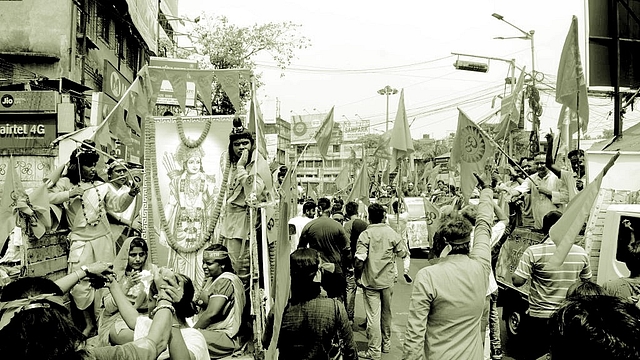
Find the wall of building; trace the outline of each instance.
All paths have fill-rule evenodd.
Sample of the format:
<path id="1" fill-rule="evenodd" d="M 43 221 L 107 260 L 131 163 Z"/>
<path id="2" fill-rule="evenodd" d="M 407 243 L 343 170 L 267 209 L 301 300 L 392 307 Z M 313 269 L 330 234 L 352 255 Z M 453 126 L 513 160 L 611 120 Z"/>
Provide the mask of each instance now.
<path id="1" fill-rule="evenodd" d="M 18 53 L 47 55 L 46 56 L 32 57 L 21 63 L 21 66 L 46 77 L 55 78 L 69 75 L 69 59 L 75 42 L 70 41 L 72 34 L 70 26 L 73 22 L 73 11 L 74 6 L 72 0 L 22 0 L 20 1 L 0 1 L 0 55 L 4 58 L 10 58 Z M 50 57 L 57 57 L 58 61 L 53 61 Z"/>

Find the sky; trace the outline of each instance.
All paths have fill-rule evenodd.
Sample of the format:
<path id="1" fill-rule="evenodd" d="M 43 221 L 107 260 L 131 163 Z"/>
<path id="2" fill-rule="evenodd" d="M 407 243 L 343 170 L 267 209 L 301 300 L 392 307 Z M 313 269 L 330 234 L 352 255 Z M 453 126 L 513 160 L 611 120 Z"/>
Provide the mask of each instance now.
<path id="1" fill-rule="evenodd" d="M 311 47 L 297 51 L 297 57 L 284 73 L 275 67 L 275 62 L 266 54 L 256 58 L 264 85 L 256 92 L 266 119 L 275 118 L 278 102 L 280 117 L 290 120 L 291 116 L 327 112 L 335 105 L 335 121 L 352 121 L 369 120 L 375 133 L 384 131 L 387 125 L 386 96 L 376 93 L 387 85 L 399 90 L 404 89 L 408 121 L 414 139 L 427 135 L 439 139 L 456 130 L 459 106 L 476 122 L 491 113 L 494 98 L 508 90 L 504 82 L 509 70 L 508 61 L 488 60 L 489 72 L 483 73 L 456 70 L 453 65 L 457 59 L 488 63 L 484 59 L 452 56 L 451 52 L 509 60 L 514 59 L 517 67 L 531 68 L 531 41 L 522 39 L 497 40 L 493 38 L 523 36 L 518 30 L 490 15 L 497 13 L 524 31 L 534 30 L 535 71 L 544 73 L 543 83 L 554 89 L 560 55 L 573 15 L 578 17 L 582 60 L 585 65 L 585 0 L 468 0 L 446 1 L 420 0 L 373 1 L 351 0 L 327 0 L 316 2 L 289 0 L 250 0 L 231 2 L 179 0 L 179 16 L 193 18 L 204 13 L 215 16 L 224 15 L 237 26 L 250 26 L 257 23 L 291 21 L 301 25 L 300 32 L 311 40 Z M 590 124 L 587 134 L 596 136 L 613 127 L 613 101 L 605 98 L 590 98 Z M 555 101 L 555 91 L 541 92 L 542 109 L 541 130 L 555 129 L 560 107 Z M 388 126 L 392 129 L 400 94 L 389 96 Z M 640 120 L 640 116 L 629 112 L 623 129 Z M 494 106 L 499 107 L 499 98 Z"/>

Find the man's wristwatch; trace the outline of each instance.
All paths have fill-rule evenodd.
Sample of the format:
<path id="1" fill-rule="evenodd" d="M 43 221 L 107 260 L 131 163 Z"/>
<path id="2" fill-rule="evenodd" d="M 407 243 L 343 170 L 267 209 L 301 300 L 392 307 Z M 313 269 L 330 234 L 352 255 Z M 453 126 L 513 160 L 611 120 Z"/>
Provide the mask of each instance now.
<path id="1" fill-rule="evenodd" d="M 83 265 L 79 267 L 81 268 L 80 269 L 85 272 L 86 275 L 89 275 L 90 274 L 89 269 L 87 265 Z"/>

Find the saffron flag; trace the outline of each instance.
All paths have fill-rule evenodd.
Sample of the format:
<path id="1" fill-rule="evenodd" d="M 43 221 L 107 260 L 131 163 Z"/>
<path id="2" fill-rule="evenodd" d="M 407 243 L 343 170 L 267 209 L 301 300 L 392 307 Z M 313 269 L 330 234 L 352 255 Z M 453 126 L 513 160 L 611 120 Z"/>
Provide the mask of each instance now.
<path id="1" fill-rule="evenodd" d="M 396 170 L 398 161 L 396 160 L 411 156 L 414 151 L 413 143 L 410 132 L 404 101 L 404 89 L 402 89 L 400 95 L 399 103 L 390 140 L 390 144 L 392 151 L 390 162 L 390 171 Z"/>
<path id="2" fill-rule="evenodd" d="M 331 140 L 332 133 L 334 125 L 334 107 L 332 107 L 330 111 L 325 118 L 321 126 L 317 132 L 314 137 L 316 141 L 319 151 L 324 160 L 326 159 L 329 145 Z"/>
<path id="3" fill-rule="evenodd" d="M 522 91 L 524 86 L 525 68 L 523 68 L 512 93 L 504 98 L 501 105 L 501 121 L 497 128 L 497 134 L 495 137 L 496 140 L 501 139 L 505 139 L 510 132 L 518 128 L 520 116 L 520 110 L 523 105 Z"/>
<path id="4" fill-rule="evenodd" d="M 589 216 L 601 186 L 602 180 L 611 166 L 615 163 L 620 154 L 620 152 L 613 156 L 605 167 L 587 187 L 571 200 L 561 218 L 553 225 L 549 231 L 549 237 L 553 240 L 556 245 L 556 250 L 550 259 L 547 267 L 552 268 L 557 268 L 563 264 L 573 245 L 579 233 Z"/>
<path id="5" fill-rule="evenodd" d="M 280 193 L 279 212 L 279 221 L 277 224 L 279 237 L 276 243 L 276 247 L 275 274 L 272 286 L 274 300 L 272 309 L 268 315 L 267 326 L 264 333 L 271 334 L 270 342 L 265 355 L 266 360 L 276 360 L 278 353 L 277 348 L 284 311 L 288 302 L 290 291 L 290 241 L 288 220 L 296 214 L 297 210 L 297 188 L 295 180 L 295 175 L 293 171 L 288 171 L 283 181 Z"/>
<path id="6" fill-rule="evenodd" d="M 265 126 L 263 116 L 256 100 L 257 95 L 255 87 L 255 83 L 252 82 L 251 86 L 252 90 L 252 96 L 250 104 L 249 115 L 249 120 L 248 129 L 255 134 L 256 147 L 261 155 L 266 159 L 268 158 L 268 153 L 266 144 L 265 131 Z"/>
<path id="7" fill-rule="evenodd" d="M 363 158 L 362 165 L 360 171 L 357 176 L 352 189 L 346 201 L 347 202 L 351 201 L 355 201 L 359 199 L 363 201 L 368 207 L 369 203 L 369 180 L 368 167 L 367 163 Z"/>
<path id="8" fill-rule="evenodd" d="M 584 133 L 587 129 L 589 118 L 589 109 L 587 91 L 580 54 L 579 45 L 577 16 L 573 16 L 571 25 L 565 41 L 561 55 L 557 76 L 556 87 L 556 102 L 560 103 L 579 115 L 576 117 L 569 117 L 570 121 L 570 135 L 578 131 L 578 126 Z M 560 129 L 564 124 L 566 117 L 561 116 L 558 123 Z"/>
<path id="9" fill-rule="evenodd" d="M 345 165 L 335 179 L 335 183 L 337 190 L 338 191 L 342 191 L 346 189 L 348 187 L 349 183 L 349 167 Z M 365 161 L 364 158 L 363 161 Z"/>
<path id="10" fill-rule="evenodd" d="M 473 173 L 481 174 L 485 172 L 485 166 L 489 165 L 493 166 L 495 148 L 492 139 L 488 138 L 480 127 L 469 119 L 467 115 L 459 108 L 459 113 L 458 124 L 450 159 L 450 169 L 455 169 L 459 164 L 461 190 L 464 197 L 468 199 L 477 183 Z"/>
<path id="11" fill-rule="evenodd" d="M 430 184 L 433 191 L 434 189 L 435 191 L 435 186 L 437 185 L 438 175 L 440 174 L 441 170 L 441 166 L 440 164 L 433 168 L 429 175 L 428 180 L 428 184 Z"/>
<path id="12" fill-rule="evenodd" d="M 0 249 L 2 249 L 8 237 L 16 226 L 17 211 L 22 207 L 21 204 L 26 205 L 25 200 L 27 196 L 15 167 L 16 167 L 13 157 L 11 156 L 7 165 L 7 168 L 2 197 L 0 201 Z"/>
<path id="13" fill-rule="evenodd" d="M 432 162 L 428 162 L 425 166 L 422 174 L 419 181 L 421 182 L 419 183 L 426 185 L 428 182 L 428 178 L 430 173 L 433 168 L 433 164 Z"/>
<path id="14" fill-rule="evenodd" d="M 231 102 L 236 112 L 243 108 L 239 90 L 239 70 L 234 70 L 224 69 L 222 70 L 214 70 L 214 73 L 219 83 Z"/>
<path id="15" fill-rule="evenodd" d="M 423 197 L 423 201 L 426 219 L 428 235 L 429 239 L 430 246 L 433 247 L 433 237 L 435 233 L 438 229 L 440 225 L 440 214 L 439 210 L 427 197 Z"/>

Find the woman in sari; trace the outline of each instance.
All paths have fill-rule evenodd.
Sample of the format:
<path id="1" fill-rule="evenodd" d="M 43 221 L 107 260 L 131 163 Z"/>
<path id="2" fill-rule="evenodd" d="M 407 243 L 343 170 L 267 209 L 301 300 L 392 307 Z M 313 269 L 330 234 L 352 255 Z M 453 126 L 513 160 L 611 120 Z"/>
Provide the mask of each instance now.
<path id="1" fill-rule="evenodd" d="M 141 237 L 131 237 L 126 239 L 114 262 L 114 273 L 117 281 L 122 284 L 123 291 L 128 300 L 139 313 L 144 314 L 148 313 L 148 300 L 150 285 L 157 268 L 150 260 L 147 243 Z M 128 329 L 127 325 L 122 318 L 112 294 L 108 293 L 102 300 L 103 311 L 99 321 L 98 342 L 100 346 L 106 346 L 110 344 L 120 344 L 131 341 L 131 334 L 126 335 L 121 332 Z"/>
<path id="2" fill-rule="evenodd" d="M 199 329 L 206 339 L 210 357 L 216 359 L 231 355 L 243 345 L 239 335 L 243 317 L 243 312 L 245 305 L 245 292 L 242 282 L 233 269 L 227 248 L 219 244 L 214 244 L 205 249 L 203 256 L 203 268 L 206 279 L 203 287 L 195 299 L 199 308 L 197 321 L 193 327 Z"/>

